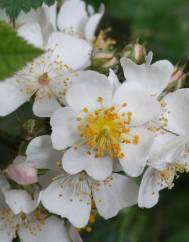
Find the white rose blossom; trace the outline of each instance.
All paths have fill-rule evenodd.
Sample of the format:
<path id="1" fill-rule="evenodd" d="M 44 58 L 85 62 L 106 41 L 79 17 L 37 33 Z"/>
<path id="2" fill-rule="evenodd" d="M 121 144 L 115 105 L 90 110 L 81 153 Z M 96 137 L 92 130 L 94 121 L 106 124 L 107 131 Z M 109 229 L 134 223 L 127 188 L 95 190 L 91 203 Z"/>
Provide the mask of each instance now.
<path id="1" fill-rule="evenodd" d="M 77 233 L 72 227 L 72 225 L 66 226 L 63 220 L 55 216 L 49 215 L 41 208 L 37 208 L 39 203 L 39 199 L 32 199 L 31 197 L 26 191 L 17 189 L 11 190 L 7 182 L 1 180 L 1 188 L 2 192 L 0 194 L 0 240 L 4 242 L 11 242 L 14 238 L 19 237 L 21 241 L 26 242 L 42 242 L 44 241 L 51 242 L 55 237 L 57 242 L 81 242 L 81 239 Z"/>
<path id="2" fill-rule="evenodd" d="M 54 40 L 58 46 L 56 49 L 56 53 L 60 54 L 66 50 L 71 50 L 72 54 L 76 48 L 74 48 L 75 45 L 78 48 L 81 44 L 84 52 L 84 46 L 88 51 L 88 62 L 85 63 L 85 65 L 90 65 L 90 56 L 92 52 L 92 43 L 95 37 L 95 33 L 99 23 L 104 13 L 105 9 L 104 5 L 102 3 L 97 14 L 94 12 L 94 8 L 90 5 L 86 6 L 85 2 L 80 0 L 68 0 L 61 6 L 58 15 L 57 12 L 57 3 L 49 7 L 45 3 L 41 7 L 36 10 L 32 10 L 26 14 L 22 12 L 20 14 L 16 20 L 16 28 L 18 35 L 22 37 L 35 46 L 40 48 L 45 49 L 49 48 L 49 42 L 50 42 L 49 38 Z M 6 14 L 4 10 L 0 10 L 1 14 L 0 19 L 9 23 L 10 21 Z M 61 45 L 61 42 L 65 39 L 70 41 L 73 44 L 73 48 L 69 48 L 71 46 Z M 50 47 L 54 48 L 54 45 L 51 43 Z M 74 57 L 70 57 L 71 59 Z"/>
<path id="3" fill-rule="evenodd" d="M 114 173 L 103 181 L 99 181 L 95 180 L 89 176 L 83 171 L 73 175 L 68 174 L 61 168 L 60 163 L 62 152 L 53 149 L 50 136 L 46 135 L 34 138 L 29 144 L 26 151 L 26 164 L 30 164 L 30 166 L 40 169 L 49 169 L 46 177 L 38 178 L 41 185 L 42 183 L 43 190 L 40 195 L 40 198 L 44 207 L 50 212 L 66 218 L 75 226 L 80 228 L 86 226 L 89 220 L 91 210 L 92 200 L 94 200 L 98 211 L 101 216 L 107 219 L 115 216 L 123 208 L 136 204 L 138 193 L 138 187 L 135 183 L 125 176 Z"/>
<path id="4" fill-rule="evenodd" d="M 137 65 L 130 60 L 122 57 L 121 63 L 128 82 L 132 83 L 136 83 L 140 85 L 148 91 L 152 95 L 156 97 L 160 104 L 161 110 L 159 117 L 145 126 L 156 136 L 150 151 L 148 163 L 149 167 L 144 174 L 140 187 L 138 202 L 139 206 L 144 207 L 152 207 L 159 201 L 159 191 L 167 187 L 172 187 L 174 178 L 177 177 L 177 173 L 182 172 L 188 172 L 188 138 L 189 130 L 188 126 L 189 120 L 187 109 L 189 104 L 189 89 L 185 88 L 179 89 L 171 93 L 163 92 L 171 81 L 171 76 L 173 72 L 173 67 L 171 63 L 167 61 L 158 61 L 151 65 L 147 64 Z"/>
<path id="5" fill-rule="evenodd" d="M 139 190 L 138 203 L 139 206 L 149 208 L 154 206 L 158 202 L 159 198 L 159 192 L 163 189 L 167 188 L 171 189 L 174 185 L 174 178 L 178 178 L 179 173 L 188 172 L 189 170 L 189 156 L 188 139 L 182 136 L 176 136 L 170 133 L 158 135 L 154 140 L 153 144 L 151 148 L 150 153 L 148 164 L 148 167 L 145 172 L 142 179 Z"/>
<path id="6" fill-rule="evenodd" d="M 97 181 L 88 176 L 85 172 L 81 172 L 77 174 L 73 175 L 64 172 L 60 175 L 42 192 L 41 199 L 43 205 L 49 212 L 54 213 L 61 216 L 66 218 L 76 227 L 80 228 L 84 227 L 88 224 L 91 211 L 92 201 L 94 201 L 98 212 L 103 218 L 108 219 L 116 216 L 121 209 L 132 206 L 132 205 L 136 204 L 138 193 L 138 186 L 130 179 L 122 175 L 114 173 L 103 181 Z"/>
<path id="7" fill-rule="evenodd" d="M 82 63 L 84 63 L 87 58 L 88 60 L 88 52 L 84 51 L 82 44 L 78 46 L 68 39 L 64 38 L 61 44 L 66 47 L 64 52 L 62 53 L 62 57 L 64 56 L 65 63 L 61 60 L 60 56 L 54 56 L 54 51 L 50 48 L 48 52 L 37 58 L 32 62 L 27 64 L 23 69 L 19 71 L 12 77 L 0 82 L 0 100 L 1 104 L 0 109 L 0 116 L 4 116 L 16 110 L 20 106 L 31 98 L 31 96 L 35 95 L 35 98 L 33 106 L 33 111 L 35 115 L 42 117 L 48 117 L 57 109 L 61 107 L 64 103 L 64 98 L 66 91 L 71 84 L 72 83 L 72 79 L 75 74 L 73 70 L 81 67 Z M 73 52 L 70 52 L 69 48 L 72 48 Z"/>
<path id="8" fill-rule="evenodd" d="M 103 75 L 93 71 L 80 72 L 75 79 L 75 84 L 68 90 L 65 98 L 67 103 L 67 107 L 57 110 L 53 115 L 50 122 L 52 127 L 52 132 L 51 136 L 54 149 L 63 150 L 70 147 L 65 153 L 62 159 L 63 168 L 70 174 L 75 174 L 84 170 L 93 178 L 99 180 L 103 180 L 111 174 L 114 161 L 119 159 L 124 170 L 131 176 L 137 176 L 141 174 L 146 164 L 148 157 L 148 152 L 153 140 L 153 135 L 143 126 L 148 122 L 155 119 L 159 116 L 160 108 L 158 101 L 140 86 L 136 83 L 130 83 L 126 82 L 121 85 L 118 80 L 114 72 L 111 70 L 109 78 Z"/>

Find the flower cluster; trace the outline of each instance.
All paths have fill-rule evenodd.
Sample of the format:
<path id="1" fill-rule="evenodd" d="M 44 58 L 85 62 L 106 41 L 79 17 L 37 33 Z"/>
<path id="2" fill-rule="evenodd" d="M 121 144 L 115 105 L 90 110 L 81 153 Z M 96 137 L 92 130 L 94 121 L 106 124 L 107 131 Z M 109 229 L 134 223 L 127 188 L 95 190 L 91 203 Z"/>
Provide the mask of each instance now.
<path id="1" fill-rule="evenodd" d="M 88 228 L 89 223 L 94 220 L 94 213 L 98 212 L 103 218 L 108 219 L 117 215 L 120 210 L 137 204 L 141 207 L 151 208 L 159 201 L 159 190 L 173 187 L 175 178 L 181 173 L 189 171 L 189 116 L 187 111 L 189 103 L 189 89 L 185 88 L 177 89 L 170 92 L 168 87 L 174 82 L 178 80 L 178 76 L 172 64 L 166 60 L 158 61 L 152 64 L 152 53 L 147 54 L 143 47 L 137 43 L 134 47 L 130 46 L 122 55 L 120 60 L 113 54 L 102 52 L 115 42 L 105 38 L 101 32 L 99 37 L 95 36 L 97 27 L 104 13 L 104 4 L 96 14 L 91 6 L 86 6 L 82 0 L 67 0 L 57 12 L 57 4 L 50 7 L 44 5 L 39 9 L 26 14 L 21 14 L 16 21 L 16 32 L 30 43 L 44 50 L 44 54 L 29 63 L 9 79 L 0 82 L 0 115 L 5 116 L 13 112 L 23 104 L 30 100 L 33 106 L 33 112 L 36 117 L 44 118 L 49 127 L 44 135 L 32 137 L 29 141 L 24 154 L 16 156 L 6 170 L 2 170 L 0 182 L 0 241 L 10 241 L 18 235 L 23 242 L 32 241 L 36 242 L 43 241 L 50 242 L 56 237 L 56 241 L 75 242 L 82 241 L 75 228 Z M 92 67 L 96 57 L 109 60 L 102 66 L 109 71 L 109 76 Z M 134 177 L 140 177 L 141 183 L 137 184 Z M 118 75 L 120 68 L 123 75 Z M 110 65 L 117 68 L 108 69 Z M 131 58 L 131 51 L 135 58 Z"/>

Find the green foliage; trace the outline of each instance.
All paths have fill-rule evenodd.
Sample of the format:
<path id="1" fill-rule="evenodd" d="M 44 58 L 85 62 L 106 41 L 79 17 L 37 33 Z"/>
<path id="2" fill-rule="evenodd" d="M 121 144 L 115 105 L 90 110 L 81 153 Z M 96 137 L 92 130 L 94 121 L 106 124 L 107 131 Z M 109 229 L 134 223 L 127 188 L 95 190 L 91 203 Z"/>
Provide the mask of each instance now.
<path id="1" fill-rule="evenodd" d="M 56 1 L 54 0 L 0 0 L 0 8 L 6 9 L 5 10 L 7 14 L 12 20 L 17 18 L 20 12 L 23 11 L 26 13 L 33 8 L 33 9 L 37 9 L 39 7 L 44 3 L 45 3 L 50 6 L 51 5 Z"/>
<path id="2" fill-rule="evenodd" d="M 1 80 L 12 75 L 13 74 L 18 70 L 23 67 L 24 64 L 29 61 L 36 57 L 42 53 L 42 50 L 38 49 L 33 46 L 29 44 L 22 38 L 18 36 L 17 36 L 16 32 L 9 27 L 9 26 L 1 22 L 0 23 L 0 75 L 0 80 Z"/>

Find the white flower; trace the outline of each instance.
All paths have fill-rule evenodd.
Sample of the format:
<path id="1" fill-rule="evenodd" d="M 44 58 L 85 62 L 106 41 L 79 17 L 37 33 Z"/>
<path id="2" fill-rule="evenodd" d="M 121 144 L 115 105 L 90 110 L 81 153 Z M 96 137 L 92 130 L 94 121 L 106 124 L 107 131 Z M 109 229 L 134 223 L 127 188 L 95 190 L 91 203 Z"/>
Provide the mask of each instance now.
<path id="1" fill-rule="evenodd" d="M 4 81 L 0 82 L 0 116 L 4 116 L 16 110 L 20 106 L 28 100 L 29 100 L 31 96 L 35 94 L 35 99 L 33 107 L 33 111 L 35 115 L 42 117 L 49 117 L 56 109 L 60 108 L 64 101 L 64 96 L 68 87 L 69 87 L 72 82 L 72 79 L 75 74 L 72 69 L 78 69 L 82 63 L 84 63 L 88 54 L 82 47 L 82 44 L 78 46 L 65 37 L 62 41 L 62 46 L 65 46 L 65 50 L 62 54 L 62 57 L 64 57 L 65 62 L 62 61 L 59 56 L 54 56 L 54 50 L 49 49 L 47 53 L 36 59 L 33 62 L 29 63 L 20 71 L 14 76 Z M 68 49 L 72 47 L 73 53 Z"/>
<path id="2" fill-rule="evenodd" d="M 91 71 L 79 72 L 75 79 L 75 83 L 68 91 L 66 95 L 66 100 L 68 107 L 62 108 L 56 111 L 51 118 L 52 134 L 52 142 L 55 149 L 63 150 L 71 146 L 71 149 L 66 150 L 62 160 L 63 167 L 69 174 L 75 174 L 83 170 L 95 179 L 99 180 L 103 180 L 111 174 L 114 159 L 119 159 L 124 170 L 131 176 L 137 176 L 142 173 L 144 167 L 145 167 L 148 156 L 148 152 L 154 136 L 142 126 L 146 123 L 158 117 L 160 108 L 158 102 L 136 83 L 130 83 L 118 84 L 116 76 L 111 74 L 109 79 L 105 76 L 96 72 Z"/>
<path id="3" fill-rule="evenodd" d="M 63 242 L 61 241 L 70 242 L 82 242 L 79 236 L 74 229 L 70 226 L 66 227 L 63 220 L 51 215 L 50 216 L 41 208 L 37 208 L 40 200 L 39 197 L 33 200 L 27 192 L 23 190 L 13 189 L 12 191 L 6 180 L 2 181 L 1 178 L 1 188 L 2 192 L 0 194 L 0 241 L 7 242 L 11 242 L 14 238 L 19 237 L 21 241 L 26 242 L 42 242 L 44 241 L 51 242 L 55 237 L 57 242 Z"/>
<path id="4" fill-rule="evenodd" d="M 71 175 L 64 172 L 62 172 L 62 175 L 58 176 L 42 193 L 41 201 L 43 205 L 48 211 L 67 218 L 74 226 L 80 228 L 86 226 L 89 220 L 90 215 L 91 211 L 92 200 L 94 200 L 97 209 L 100 215 L 106 219 L 116 216 L 119 211 L 123 208 L 131 206 L 135 204 L 137 199 L 138 193 L 138 189 L 137 185 L 128 178 L 122 175 L 117 174 L 113 174 L 104 181 L 97 181 L 88 176 L 84 171 L 75 175 Z"/>
<path id="5" fill-rule="evenodd" d="M 90 42 L 93 41 L 97 27 L 104 13 L 105 8 L 103 4 L 101 4 L 98 14 L 94 12 L 94 8 L 90 5 L 86 7 L 86 5 L 84 1 L 78 0 L 69 0 L 64 3 L 60 9 L 60 11 L 57 18 L 57 25 L 59 30 L 65 32 L 66 32 L 75 36 L 78 36 L 85 39 Z"/>
<path id="6" fill-rule="evenodd" d="M 154 132 L 166 130 L 173 133 L 177 135 L 181 135 L 188 136 L 189 132 L 188 124 L 189 122 L 189 116 L 187 111 L 189 103 L 189 89 L 187 88 L 180 89 L 166 95 L 163 95 L 163 91 L 167 86 L 171 80 L 171 76 L 173 72 L 173 67 L 170 62 L 165 60 L 159 61 L 151 65 L 146 64 L 140 65 L 135 64 L 130 59 L 123 58 L 121 61 L 126 78 L 128 83 L 136 83 L 140 85 L 148 91 L 152 95 L 156 96 L 159 101 L 161 105 L 161 112 L 159 118 L 153 123 L 149 124 L 149 129 Z"/>
<path id="7" fill-rule="evenodd" d="M 104 13 L 105 8 L 103 4 L 101 4 L 98 14 L 94 12 L 94 8 L 90 5 L 91 6 L 86 6 L 85 2 L 80 0 L 68 0 L 70 1 L 65 1 L 57 15 L 57 5 L 56 3 L 50 7 L 44 4 L 43 3 L 42 7 L 36 10 L 32 10 L 26 14 L 21 13 L 17 20 L 17 25 L 21 25 L 17 30 L 18 34 L 23 37 L 31 43 L 38 47 L 43 47 L 47 42 L 48 38 L 50 34 L 56 31 L 69 34 L 76 38 L 80 38 L 84 39 L 89 42 L 93 41 L 97 27 Z"/>
<path id="8" fill-rule="evenodd" d="M 145 172 L 141 182 L 139 190 L 138 205 L 141 207 L 145 207 L 149 208 L 154 206 L 158 202 L 159 198 L 159 191 L 165 188 L 172 188 L 174 185 L 174 178 L 178 177 L 179 173 L 188 172 L 189 170 L 189 157 L 188 140 L 184 137 L 180 136 L 176 136 L 172 134 L 168 133 L 164 134 L 158 135 L 154 140 L 153 144 L 151 148 L 149 159 L 149 167 Z"/>

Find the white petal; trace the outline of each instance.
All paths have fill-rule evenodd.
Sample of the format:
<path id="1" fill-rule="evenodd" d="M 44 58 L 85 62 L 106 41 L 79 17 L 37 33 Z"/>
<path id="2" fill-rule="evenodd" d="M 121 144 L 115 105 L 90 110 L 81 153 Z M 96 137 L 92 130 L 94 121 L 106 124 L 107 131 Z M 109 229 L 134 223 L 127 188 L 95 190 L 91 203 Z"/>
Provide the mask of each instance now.
<path id="1" fill-rule="evenodd" d="M 132 114 L 132 120 L 131 124 L 134 125 L 140 125 L 145 123 L 158 117 L 160 112 L 160 105 L 158 101 L 145 90 L 138 84 L 134 82 L 126 82 L 121 85 L 117 90 L 114 96 L 114 103 L 121 106 L 122 104 L 126 102 L 127 103 L 127 107 L 120 110 L 120 112 L 131 112 Z"/>
<path id="2" fill-rule="evenodd" d="M 68 232 L 70 236 L 72 242 L 83 242 L 83 241 L 79 233 L 76 229 L 77 228 L 74 228 L 70 223 L 68 230 Z"/>
<path id="3" fill-rule="evenodd" d="M 63 153 L 54 149 L 53 150 L 51 138 L 49 135 L 44 135 L 35 138 L 29 143 L 26 152 L 27 157 L 26 161 L 36 168 L 41 169 L 50 169 L 55 170 L 57 167 L 57 162 L 60 161 L 61 161 L 62 154 Z"/>
<path id="4" fill-rule="evenodd" d="M 176 136 L 172 134 L 168 133 L 164 133 L 166 134 L 160 134 L 154 138 L 154 140 L 152 146 L 150 150 L 149 158 L 149 162 L 150 166 L 153 166 L 154 168 L 162 170 L 162 169 L 166 169 L 167 163 L 170 163 L 175 162 L 179 160 L 184 151 L 186 140 L 184 137 L 180 136 Z"/>
<path id="5" fill-rule="evenodd" d="M 13 112 L 14 111 L 29 99 L 29 98 L 27 95 L 20 91 L 19 87 L 13 82 L 17 82 L 16 81 L 14 77 L 13 78 L 5 80 L 0 82 L 0 116 L 5 116 Z"/>
<path id="6" fill-rule="evenodd" d="M 31 44 L 32 44 L 37 47 L 42 48 L 43 46 L 43 39 L 40 25 L 37 23 L 27 23 L 18 28 L 17 31 L 18 35 L 22 37 Z"/>
<path id="7" fill-rule="evenodd" d="M 100 10 L 99 13 L 97 13 L 93 15 L 89 18 L 85 27 L 85 38 L 89 41 L 93 41 L 94 37 L 95 37 L 95 33 L 99 24 L 100 20 L 101 20 L 103 15 L 105 11 L 105 7 L 104 4 L 101 4 Z"/>
<path id="8" fill-rule="evenodd" d="M 46 25 L 50 23 L 55 30 L 56 28 L 56 23 L 57 7 L 57 3 L 56 1 L 53 5 L 49 6 L 45 4 L 42 5 L 42 9 L 45 15 L 45 21 L 43 20 L 42 19 L 41 23 L 42 28 Z M 40 16 L 41 18 L 41 15 Z"/>
<path id="9" fill-rule="evenodd" d="M 20 229 L 18 231 L 19 238 L 20 238 L 22 242 L 44 242 L 42 241 L 49 242 L 55 241 L 58 242 L 71 242 L 71 240 L 69 237 L 66 226 L 65 225 L 63 220 L 58 218 L 54 216 L 51 216 L 45 220 L 44 224 L 40 224 L 38 229 L 35 229 L 33 233 L 32 234 L 28 228 L 20 227 Z M 40 222 L 36 221 L 36 226 L 38 222 L 39 223 Z"/>
<path id="10" fill-rule="evenodd" d="M 75 227 L 79 227 L 80 228 L 85 226 L 88 222 L 88 220 L 90 215 L 91 207 L 91 199 L 89 194 L 87 193 L 81 192 L 77 192 L 74 182 L 67 182 L 63 180 L 65 178 L 61 178 L 61 179 L 55 181 L 50 184 L 44 191 L 42 195 L 42 203 L 45 208 L 50 212 L 54 213 L 61 216 L 62 217 L 66 217 Z M 87 182 L 84 186 L 88 186 Z"/>
<path id="11" fill-rule="evenodd" d="M 159 175 L 158 171 L 152 168 L 148 168 L 144 174 L 142 181 L 140 185 L 139 190 L 138 203 L 139 207 L 143 207 L 150 208 L 154 206 L 158 202 L 159 198 L 159 191 L 165 187 L 160 187 L 160 183 L 158 173 Z"/>
<path id="12" fill-rule="evenodd" d="M 118 79 L 117 75 L 115 73 L 112 69 L 110 69 L 108 79 L 113 90 L 113 93 L 115 93 L 115 92 L 120 85 L 121 87 L 121 84 Z"/>
<path id="13" fill-rule="evenodd" d="M 33 111 L 36 116 L 41 117 L 50 117 L 54 112 L 60 108 L 61 108 L 61 106 L 57 100 L 56 100 L 55 96 L 50 96 L 52 97 L 45 96 L 41 98 L 40 99 L 37 95 L 36 97 L 33 106 Z"/>
<path id="14" fill-rule="evenodd" d="M 76 174 L 81 171 L 84 170 L 92 177 L 97 180 L 103 180 L 107 178 L 107 177 L 111 175 L 113 167 L 113 161 L 112 159 L 108 157 L 96 158 L 94 154 L 92 152 L 91 155 L 87 154 L 87 150 L 85 147 L 81 147 L 76 150 L 73 148 L 71 148 L 65 152 L 64 157 L 63 155 L 62 163 L 64 170 L 68 172 L 70 174 Z"/>
<path id="15" fill-rule="evenodd" d="M 50 122 L 52 129 L 52 133 L 51 135 L 53 146 L 55 149 L 62 150 L 72 145 L 77 142 L 78 138 L 79 138 L 78 135 L 76 131 L 77 126 L 76 123 L 76 118 L 77 116 L 75 112 L 70 108 L 69 107 L 65 107 L 58 110 L 52 115 Z"/>
<path id="16" fill-rule="evenodd" d="M 81 111 L 85 106 L 89 109 L 94 109 L 99 105 L 98 101 L 98 97 L 100 97 L 104 98 L 104 102 L 107 106 L 110 102 L 110 101 L 112 94 L 112 88 L 106 76 L 97 72 L 93 71 L 84 71 L 82 72 L 78 72 L 74 82 L 75 84 L 69 89 L 68 90 L 65 98 L 68 105 L 72 107 L 72 108 L 77 111 Z"/>
<path id="17" fill-rule="evenodd" d="M 7 221 L 4 222 L 4 225 L 2 220 L 1 222 L 0 220 L 0 226 L 2 226 L 2 228 L 0 230 L 0 241 L 5 242 L 12 242 L 15 236 L 15 232 L 13 228 L 12 230 L 9 226 L 6 226 Z"/>
<path id="18" fill-rule="evenodd" d="M 59 58 L 63 63 L 67 65 L 71 68 L 75 70 L 79 69 L 84 68 L 90 65 L 90 59 L 92 48 L 92 46 L 86 41 L 70 35 L 63 33 L 59 32 L 55 32 L 50 35 L 46 49 L 52 49 L 53 51 L 52 56 L 55 60 Z"/>
<path id="19" fill-rule="evenodd" d="M 84 27 L 88 18 L 86 10 L 85 2 L 84 1 L 76 0 L 68 0 L 70 1 L 65 1 L 65 2 L 62 6 L 58 15 L 57 23 L 59 28 L 61 31 L 65 30 L 69 32 L 83 33 Z"/>
<path id="20" fill-rule="evenodd" d="M 36 208 L 38 206 L 40 197 L 39 194 L 36 194 L 34 199 L 32 199 L 30 195 L 24 190 L 20 190 L 16 189 L 12 190 L 3 189 L 3 193 L 7 204 L 12 210 L 14 214 L 18 214 L 22 212 L 25 213 L 29 213 L 33 212 Z"/>
<path id="21" fill-rule="evenodd" d="M 133 176 L 135 177 L 140 175 L 143 171 L 146 164 L 149 156 L 149 152 L 153 141 L 153 134 L 145 129 L 141 128 L 135 129 L 133 127 L 132 132 L 134 134 L 138 134 L 139 136 L 139 143 L 137 144 L 123 144 L 121 145 L 121 149 L 124 154 L 124 158 L 120 159 L 120 162 L 124 170 L 128 175 Z"/>
<path id="22" fill-rule="evenodd" d="M 93 194 L 96 206 L 99 213 L 102 216 L 106 219 L 116 216 L 118 212 L 122 209 L 133 205 L 137 203 L 138 191 L 138 186 L 130 179 L 122 175 L 117 174 L 113 174 L 112 176 L 107 179 L 107 181 L 104 181 L 100 182 L 100 186 L 96 189 L 94 188 L 93 190 Z"/>
<path id="23" fill-rule="evenodd" d="M 150 94 L 158 96 L 165 88 L 168 84 L 170 80 L 174 68 L 172 64 L 168 61 L 166 60 L 158 61 L 151 65 L 146 64 L 138 65 L 133 62 L 129 59 L 125 58 L 121 58 L 121 62 L 126 80 L 129 82 L 135 82 L 142 86 L 145 90 L 149 92 Z"/>
<path id="24" fill-rule="evenodd" d="M 168 121 L 167 126 L 166 128 L 171 131 L 178 134 L 188 136 L 189 134 L 189 114 L 188 110 L 189 104 L 189 88 L 184 88 L 186 89 L 182 89 L 176 90 L 176 91 L 165 96 L 166 97 L 162 100 L 167 104 L 166 107 L 166 108 L 168 112 L 165 116 L 166 117 Z"/>
<path id="25" fill-rule="evenodd" d="M 152 61 L 153 57 L 153 52 L 151 51 L 149 51 L 145 59 L 146 63 L 146 64 L 150 65 Z"/>

